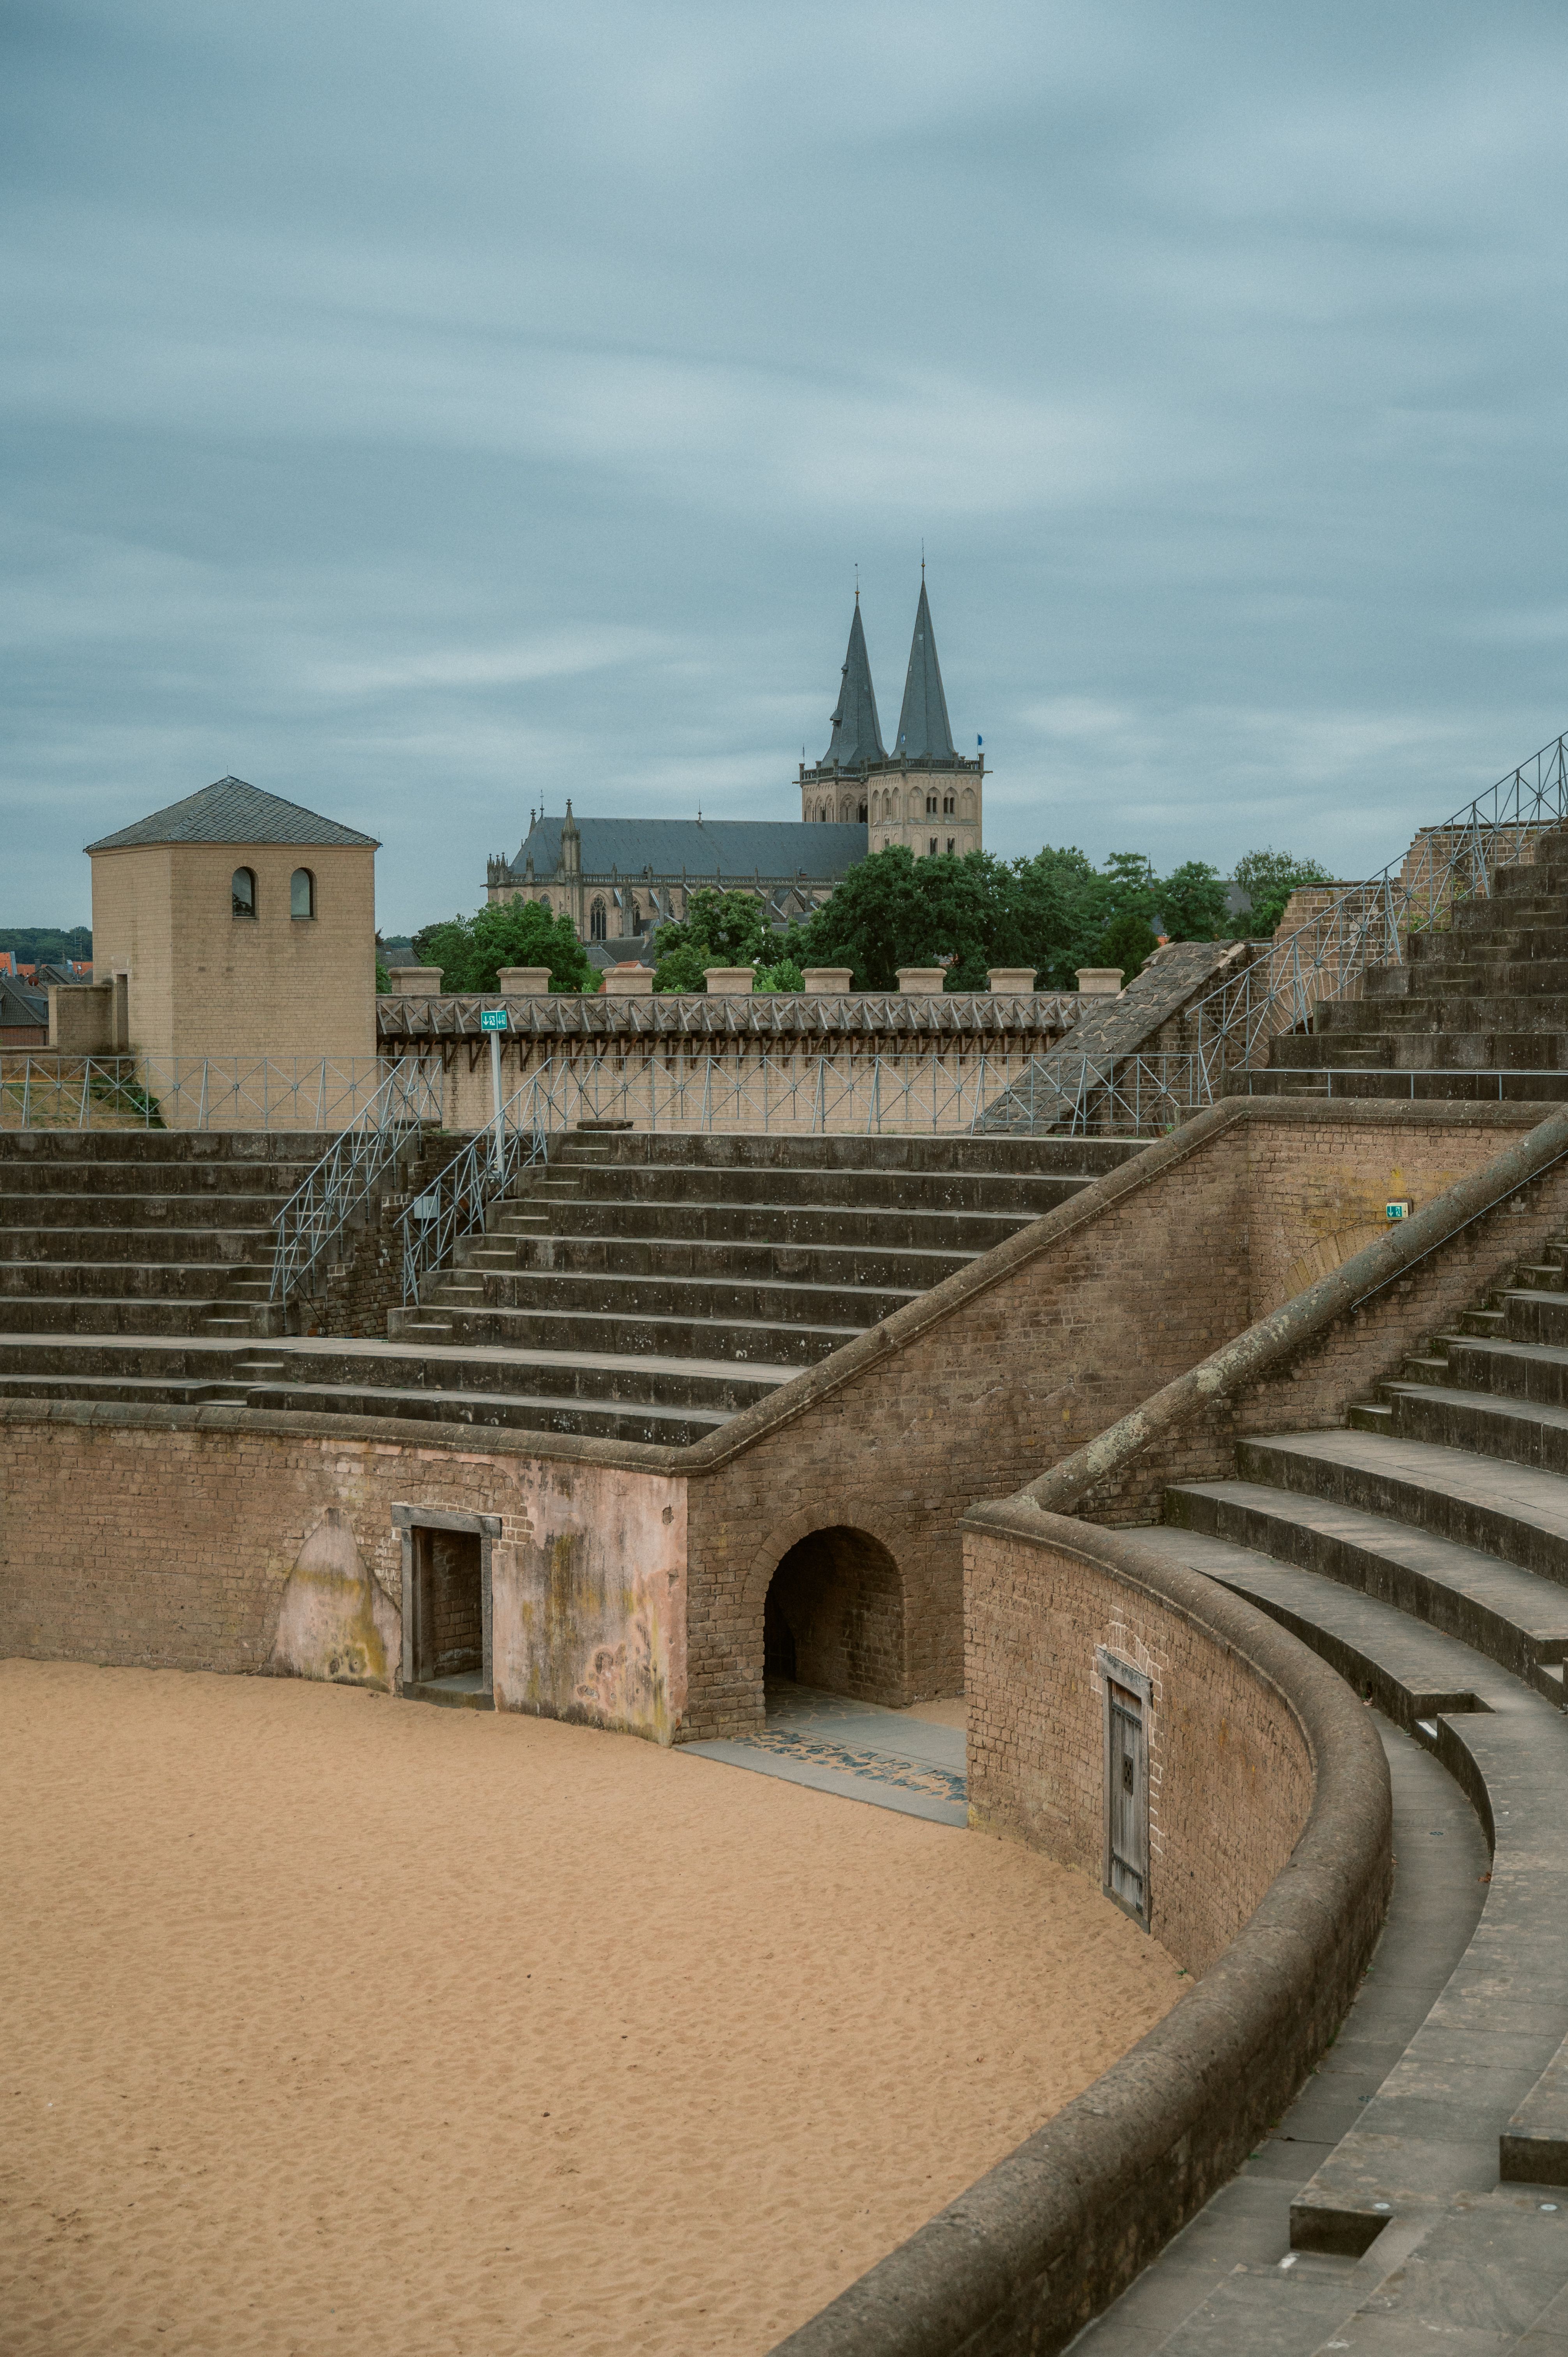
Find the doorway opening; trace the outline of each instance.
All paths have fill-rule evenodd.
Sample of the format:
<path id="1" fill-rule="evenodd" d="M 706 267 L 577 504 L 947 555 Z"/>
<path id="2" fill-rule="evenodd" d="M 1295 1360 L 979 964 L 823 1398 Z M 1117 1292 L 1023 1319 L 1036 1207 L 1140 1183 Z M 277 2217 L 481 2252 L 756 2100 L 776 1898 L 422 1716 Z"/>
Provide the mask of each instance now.
<path id="1" fill-rule="evenodd" d="M 403 1538 L 403 1691 L 409 1697 L 475 1708 L 493 1708 L 490 1544 L 499 1524 L 496 1517 L 445 1513 L 405 1507 L 393 1509 Z"/>
<path id="2" fill-rule="evenodd" d="M 773 1576 L 764 1606 L 764 1672 L 775 1702 L 782 1700 L 782 1690 L 793 1685 L 901 1708 L 906 1699 L 904 1602 L 902 1577 L 892 1554 L 869 1533 L 849 1526 L 832 1526 L 800 1540 L 783 1556 Z"/>

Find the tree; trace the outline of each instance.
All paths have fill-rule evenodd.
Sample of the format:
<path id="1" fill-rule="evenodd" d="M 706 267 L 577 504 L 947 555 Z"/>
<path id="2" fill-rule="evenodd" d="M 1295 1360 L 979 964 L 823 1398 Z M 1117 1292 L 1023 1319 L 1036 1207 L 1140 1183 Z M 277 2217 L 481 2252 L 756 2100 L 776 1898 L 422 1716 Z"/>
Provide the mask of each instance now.
<path id="1" fill-rule="evenodd" d="M 1112 920 L 1098 944 L 1095 963 L 1106 968 L 1121 968 L 1124 986 L 1135 978 L 1157 946 L 1157 939 L 1147 918 L 1137 910 L 1129 910 Z"/>
<path id="2" fill-rule="evenodd" d="M 1328 884 L 1335 880 L 1318 862 L 1287 852 L 1267 848 L 1244 855 L 1235 865 L 1234 879 L 1238 887 L 1249 896 L 1251 906 L 1247 920 L 1248 937 L 1256 940 L 1270 938 L 1277 929 L 1293 889 L 1303 884 Z"/>
<path id="3" fill-rule="evenodd" d="M 438 921 L 413 935 L 413 947 L 418 962 L 440 968 L 444 992 L 493 994 L 499 989 L 499 969 L 513 966 L 548 967 L 553 993 L 593 992 L 598 985 L 598 975 L 579 942 L 572 920 L 565 912 L 556 917 L 539 904 L 518 898 L 483 905 L 470 920 L 460 916 Z"/>
<path id="4" fill-rule="evenodd" d="M 654 937 L 655 958 L 654 986 L 656 992 L 700 992 L 705 988 L 704 969 L 714 966 L 736 966 L 755 963 L 775 939 L 769 932 L 761 901 L 751 892 L 703 888 L 689 894 L 683 918 L 660 926 Z"/>
<path id="5" fill-rule="evenodd" d="M 1226 884 L 1212 866 L 1197 860 L 1185 862 L 1162 881 L 1159 887 L 1160 914 L 1165 918 L 1165 931 L 1171 941 L 1202 942 L 1226 938 L 1230 930 Z"/>
<path id="6" fill-rule="evenodd" d="M 757 966 L 754 981 L 754 991 L 757 993 L 799 993 L 804 990 L 804 977 L 800 966 L 789 959 L 781 959 L 771 964 Z"/>

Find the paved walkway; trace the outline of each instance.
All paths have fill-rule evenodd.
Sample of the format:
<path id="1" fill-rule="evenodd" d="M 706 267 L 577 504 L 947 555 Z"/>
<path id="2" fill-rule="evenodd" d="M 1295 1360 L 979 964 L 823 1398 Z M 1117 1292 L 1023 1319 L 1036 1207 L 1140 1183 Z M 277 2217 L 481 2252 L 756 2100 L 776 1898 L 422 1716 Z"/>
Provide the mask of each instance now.
<path id="1" fill-rule="evenodd" d="M 965 1736 L 961 1701 L 895 1710 L 782 1682 L 768 1683 L 766 1727 L 759 1735 L 695 1743 L 679 1747 L 683 1755 L 768 1774 L 837 1796 L 959 1827 L 967 1824 Z"/>

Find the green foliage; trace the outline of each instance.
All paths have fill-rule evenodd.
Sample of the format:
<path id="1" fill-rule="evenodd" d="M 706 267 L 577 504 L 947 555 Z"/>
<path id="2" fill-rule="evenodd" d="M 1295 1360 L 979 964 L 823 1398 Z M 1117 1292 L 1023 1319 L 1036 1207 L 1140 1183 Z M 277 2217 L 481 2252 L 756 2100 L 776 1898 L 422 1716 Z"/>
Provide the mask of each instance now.
<path id="1" fill-rule="evenodd" d="M 804 991 L 804 976 L 799 964 L 787 958 L 757 969 L 753 990 L 757 993 L 796 993 Z"/>
<path id="2" fill-rule="evenodd" d="M 1334 880 L 1317 861 L 1267 848 L 1245 854 L 1235 865 L 1235 882 L 1251 898 L 1251 909 L 1245 920 L 1249 938 L 1256 940 L 1271 938 L 1279 924 L 1292 892 L 1298 884 L 1328 884 Z"/>
<path id="3" fill-rule="evenodd" d="M 375 959 L 375 990 L 378 995 L 384 995 L 390 993 L 392 987 L 390 973 L 379 955 Z"/>
<path id="4" fill-rule="evenodd" d="M 548 967 L 553 993 L 594 992 L 599 978 L 581 945 L 569 915 L 556 917 L 537 903 L 515 899 L 483 905 L 471 919 L 458 916 L 426 926 L 413 936 L 413 946 L 417 963 L 440 969 L 444 992 L 492 994 L 498 990 L 499 968 L 516 966 Z"/>
<path id="5" fill-rule="evenodd" d="M 1107 968 L 1121 968 L 1123 987 L 1135 978 L 1157 946 L 1157 939 L 1147 918 L 1138 910 L 1129 909 L 1113 919 L 1099 942 L 1094 963 Z"/>
<path id="6" fill-rule="evenodd" d="M 1200 861 L 1187 861 L 1175 869 L 1159 886 L 1160 912 L 1165 920 L 1167 937 L 1174 941 L 1209 941 L 1227 938 L 1230 922 L 1225 883 L 1212 866 Z"/>
<path id="7" fill-rule="evenodd" d="M 703 888 L 689 894 L 684 919 L 660 925 L 654 937 L 656 958 L 653 985 L 656 992 L 701 992 L 705 988 L 704 969 L 713 966 L 737 966 L 753 963 L 774 944 L 760 901 L 750 892 Z"/>
<path id="8" fill-rule="evenodd" d="M 0 948 L 12 951 L 18 963 L 32 964 L 91 960 L 93 954 L 91 931 L 83 925 L 67 929 L 35 926 L 0 927 Z"/>

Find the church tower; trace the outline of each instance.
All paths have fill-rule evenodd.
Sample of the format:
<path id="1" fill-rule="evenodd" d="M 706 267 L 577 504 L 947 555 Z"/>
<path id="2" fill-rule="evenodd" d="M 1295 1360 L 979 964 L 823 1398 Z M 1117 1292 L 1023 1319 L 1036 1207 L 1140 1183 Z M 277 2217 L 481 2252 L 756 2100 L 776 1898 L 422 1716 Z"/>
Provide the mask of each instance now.
<path id="1" fill-rule="evenodd" d="M 922 566 L 920 591 L 896 742 L 891 755 L 883 747 L 857 594 L 829 749 L 814 767 L 800 767 L 801 816 L 806 822 L 866 823 L 869 852 L 903 843 L 918 856 L 975 851 L 983 847 L 983 757 L 966 760 L 954 748 Z"/>

